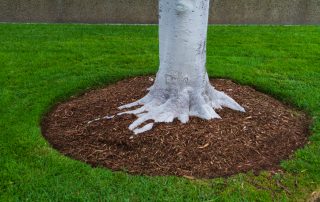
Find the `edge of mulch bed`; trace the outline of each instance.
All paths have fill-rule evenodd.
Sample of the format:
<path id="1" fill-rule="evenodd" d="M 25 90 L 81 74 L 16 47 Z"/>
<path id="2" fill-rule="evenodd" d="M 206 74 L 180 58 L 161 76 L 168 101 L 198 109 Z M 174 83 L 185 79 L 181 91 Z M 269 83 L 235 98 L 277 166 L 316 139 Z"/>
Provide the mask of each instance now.
<path id="1" fill-rule="evenodd" d="M 249 86 L 241 86 L 229 80 L 219 79 L 211 79 L 212 84 L 219 90 L 223 91 L 232 97 L 246 109 L 246 113 L 237 112 L 227 109 L 217 110 L 222 119 L 207 121 L 192 117 L 187 125 L 177 121 L 167 124 L 156 124 L 153 130 L 132 138 L 132 132 L 128 130 L 128 125 L 137 118 L 133 115 L 117 116 L 112 119 L 97 120 L 89 124 L 87 123 L 92 120 L 119 112 L 116 107 L 136 100 L 142 97 L 147 93 L 146 89 L 151 86 L 153 77 L 136 77 L 117 82 L 100 89 L 91 90 L 83 94 L 56 105 L 44 116 L 41 122 L 42 135 L 47 139 L 51 146 L 67 156 L 87 163 L 95 167 L 100 166 L 117 171 L 126 171 L 131 174 L 158 176 L 168 175 L 185 176 L 193 178 L 205 178 L 224 177 L 244 172 L 252 171 L 257 174 L 260 170 L 277 171 L 281 169 L 279 162 L 291 157 L 295 150 L 301 148 L 308 143 L 309 129 L 311 119 L 307 114 L 281 102 L 270 96 L 257 91 Z"/>

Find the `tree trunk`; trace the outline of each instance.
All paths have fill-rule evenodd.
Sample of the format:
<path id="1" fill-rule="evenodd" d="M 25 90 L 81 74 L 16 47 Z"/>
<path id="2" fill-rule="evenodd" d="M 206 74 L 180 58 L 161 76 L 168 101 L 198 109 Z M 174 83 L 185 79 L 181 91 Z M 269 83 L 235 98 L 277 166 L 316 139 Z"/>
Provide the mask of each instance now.
<path id="1" fill-rule="evenodd" d="M 176 117 L 183 123 L 187 123 L 190 116 L 195 116 L 208 120 L 221 117 L 213 110 L 225 107 L 244 112 L 245 110 L 231 98 L 222 92 L 217 91 L 211 85 L 206 70 L 206 43 L 208 22 L 209 4 L 209 0 L 159 0 L 159 48 L 160 66 L 153 86 L 149 88 L 149 93 L 143 98 L 135 102 L 119 107 L 121 109 L 142 105 L 141 107 L 135 110 L 120 113 L 119 115 L 124 114 L 136 114 L 139 118 L 128 127 L 136 134 L 152 129 L 153 123 L 147 124 L 140 128 L 137 127 L 149 120 L 153 120 L 156 122 L 172 122 Z"/>

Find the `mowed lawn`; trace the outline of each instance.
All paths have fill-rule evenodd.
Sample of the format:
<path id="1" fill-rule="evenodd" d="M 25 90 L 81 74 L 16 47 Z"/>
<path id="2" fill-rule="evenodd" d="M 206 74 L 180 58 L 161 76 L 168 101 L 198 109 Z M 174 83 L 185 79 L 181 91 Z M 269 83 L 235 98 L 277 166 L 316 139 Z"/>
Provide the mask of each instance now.
<path id="1" fill-rule="evenodd" d="M 39 125 L 42 117 L 56 102 L 67 99 L 88 89 L 106 85 L 122 79 L 139 75 L 155 74 L 158 67 L 158 26 L 84 25 L 10 24 L 0 24 L 0 201 L 7 201 L 148 201 L 154 200 L 163 201 L 250 201 L 291 200 L 306 199 L 312 192 L 320 189 L 320 26 L 210 26 L 208 38 L 208 59 L 207 66 L 210 76 L 228 78 L 242 84 L 250 85 L 283 101 L 307 112 L 314 119 L 311 128 L 310 144 L 295 153 L 290 160 L 283 161 L 281 165 L 284 171 L 274 174 L 262 172 L 258 177 L 251 173 L 240 174 L 226 178 L 206 180 L 191 180 L 172 176 L 162 177 L 134 176 L 121 172 L 115 172 L 102 168 L 93 168 L 86 164 L 65 157 L 51 147 L 42 136 Z"/>

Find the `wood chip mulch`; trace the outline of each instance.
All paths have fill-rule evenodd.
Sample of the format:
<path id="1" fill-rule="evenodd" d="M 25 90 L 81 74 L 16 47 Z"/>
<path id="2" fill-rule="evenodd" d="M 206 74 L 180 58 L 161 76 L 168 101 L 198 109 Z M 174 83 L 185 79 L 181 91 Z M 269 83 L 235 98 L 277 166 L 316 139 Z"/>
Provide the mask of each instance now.
<path id="1" fill-rule="evenodd" d="M 132 102 L 142 97 L 147 93 L 146 89 L 152 84 L 150 77 L 137 77 L 121 81 L 98 90 L 92 90 L 78 97 L 73 97 L 69 101 L 56 105 L 42 120 L 42 133 L 52 146 L 65 155 L 95 166 L 105 167 L 114 170 L 123 170 L 132 174 L 147 175 L 166 175 L 187 176 L 199 178 L 210 178 L 233 175 L 242 172 L 252 171 L 257 172 L 263 170 L 277 170 L 281 160 L 290 158 L 295 150 L 304 146 L 308 141 L 308 131 L 310 120 L 306 114 L 290 107 L 269 96 L 259 92 L 250 87 L 236 84 L 229 80 L 217 79 L 211 80 L 212 84 L 219 90 L 223 91 L 232 97 L 247 110 L 246 114 L 227 109 L 217 110 L 222 119 L 207 121 L 192 117 L 188 124 L 181 124 L 178 120 L 168 124 L 156 124 L 153 130 L 131 138 L 133 134 L 127 127 L 137 118 L 133 115 L 118 116 L 109 120 L 100 120 L 87 124 L 91 120 L 108 115 L 113 115 L 118 112 L 117 107 L 123 104 Z"/>

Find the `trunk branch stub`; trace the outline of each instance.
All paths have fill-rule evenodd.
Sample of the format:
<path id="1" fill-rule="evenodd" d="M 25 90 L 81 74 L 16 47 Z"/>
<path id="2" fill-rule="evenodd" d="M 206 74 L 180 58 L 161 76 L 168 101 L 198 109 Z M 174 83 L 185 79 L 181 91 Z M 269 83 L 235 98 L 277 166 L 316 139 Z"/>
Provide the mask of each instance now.
<path id="1" fill-rule="evenodd" d="M 161 122 L 170 123 L 176 118 L 183 123 L 187 123 L 190 116 L 195 116 L 208 120 L 218 118 L 222 118 L 214 111 L 223 107 L 227 107 L 238 111 L 245 112 L 244 108 L 231 98 L 222 92 L 217 91 L 211 85 L 205 68 L 206 60 L 206 44 L 208 20 L 209 8 L 209 0 L 159 0 L 159 31 L 159 45 L 160 67 L 153 85 L 146 96 L 135 102 L 119 107 L 120 110 L 137 106 L 141 107 L 136 109 L 122 112 L 116 115 L 129 114 L 133 114 L 138 117 L 129 127 L 136 135 L 152 129 L 155 124 L 151 123 L 144 125 L 147 121 Z"/>

